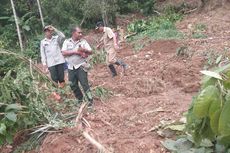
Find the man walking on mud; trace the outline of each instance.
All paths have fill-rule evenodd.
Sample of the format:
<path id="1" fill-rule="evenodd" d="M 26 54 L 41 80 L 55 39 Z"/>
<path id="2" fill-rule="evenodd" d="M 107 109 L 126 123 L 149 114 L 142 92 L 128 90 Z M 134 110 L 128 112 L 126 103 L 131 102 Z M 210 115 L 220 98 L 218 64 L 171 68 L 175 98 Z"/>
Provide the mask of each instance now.
<path id="1" fill-rule="evenodd" d="M 88 81 L 86 62 L 86 57 L 87 59 L 88 55 L 92 54 L 92 50 L 91 48 L 85 39 L 83 39 L 82 30 L 78 27 L 73 27 L 71 30 L 72 37 L 64 41 L 62 49 L 62 53 L 64 56 L 68 64 L 68 77 L 70 82 L 70 86 L 75 96 L 79 101 L 81 103 L 83 100 L 83 95 L 79 86 L 79 81 L 83 89 L 87 99 L 89 103 L 88 106 L 91 107 L 93 103 L 93 100 Z"/>
<path id="2" fill-rule="evenodd" d="M 97 48 L 99 48 L 103 45 L 106 52 L 106 63 L 108 66 L 111 72 L 112 76 L 113 77 L 117 76 L 117 72 L 114 66 L 114 64 L 121 66 L 122 66 L 123 72 L 125 75 L 125 71 L 127 68 L 127 64 L 122 61 L 121 59 L 117 59 L 116 54 L 116 50 L 120 49 L 119 48 L 117 42 L 116 37 L 111 28 L 107 27 L 106 28 L 102 22 L 98 22 L 96 25 L 96 30 L 97 30 L 102 33 L 103 31 L 103 35 L 101 39 L 99 44 L 98 44 Z"/>
<path id="3" fill-rule="evenodd" d="M 44 30 L 45 38 L 41 41 L 40 46 L 41 60 L 44 67 L 49 70 L 51 77 L 51 78 L 54 82 L 59 83 L 59 86 L 62 87 L 64 86 L 64 81 L 65 83 L 64 76 L 64 66 L 65 60 L 60 50 L 60 47 L 63 41 L 64 41 L 65 35 L 61 32 L 57 30 L 57 29 L 50 25 L 49 26 L 45 26 L 43 32 Z M 53 36 L 54 31 L 55 32 L 57 33 L 57 36 Z"/>

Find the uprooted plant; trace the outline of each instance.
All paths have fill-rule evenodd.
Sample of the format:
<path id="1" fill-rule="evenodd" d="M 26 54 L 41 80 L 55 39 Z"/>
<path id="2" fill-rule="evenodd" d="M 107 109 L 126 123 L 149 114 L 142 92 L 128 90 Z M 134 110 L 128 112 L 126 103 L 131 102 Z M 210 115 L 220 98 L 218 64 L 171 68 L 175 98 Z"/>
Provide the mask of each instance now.
<path id="1" fill-rule="evenodd" d="M 55 84 L 44 74 L 31 61 L 19 55 L 12 52 L 1 50 L 0 53 L 6 60 L 10 56 L 15 64 L 9 69 L 5 69 L 1 67 L 0 94 L 0 145 L 4 144 L 5 142 L 9 143 L 13 143 L 13 136 L 20 131 L 20 132 L 24 130 L 28 132 L 29 131 L 24 129 L 30 129 L 29 132 L 38 133 L 41 135 L 51 129 L 57 130 L 61 128 L 69 125 L 60 118 L 57 113 L 53 112 L 48 106 L 46 102 L 53 100 L 48 98 L 54 88 Z M 9 65 L 4 65 L 2 66 L 6 67 Z M 39 127 L 38 131 L 35 127 Z"/>

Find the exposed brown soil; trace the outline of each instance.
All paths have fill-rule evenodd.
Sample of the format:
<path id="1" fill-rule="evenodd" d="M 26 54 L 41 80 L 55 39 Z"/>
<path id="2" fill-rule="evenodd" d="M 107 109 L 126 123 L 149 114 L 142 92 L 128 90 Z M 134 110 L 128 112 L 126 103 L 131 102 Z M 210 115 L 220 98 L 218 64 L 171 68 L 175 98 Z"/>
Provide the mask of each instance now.
<path id="1" fill-rule="evenodd" d="M 121 76 L 121 67 L 116 67 L 119 73 L 119 77 L 111 78 L 108 68 L 102 64 L 96 66 L 89 72 L 89 78 L 93 86 L 101 85 L 113 92 L 113 96 L 103 102 L 95 101 L 95 112 L 83 115 L 90 124 L 93 131 L 90 132 L 98 142 L 116 153 L 166 153 L 167 151 L 161 146 L 160 142 L 162 138 L 158 136 L 156 132 L 148 131 L 154 126 L 158 125 L 161 120 L 176 120 L 182 117 L 182 113 L 186 111 L 191 102 L 192 96 L 196 94 L 200 86 L 201 75 L 199 71 L 202 70 L 206 59 L 205 53 L 209 51 L 210 48 L 219 51 L 230 47 L 229 41 L 226 37 L 230 36 L 229 28 L 230 24 L 230 14 L 228 10 L 224 9 L 219 9 L 208 13 L 192 15 L 187 16 L 182 22 L 178 23 L 178 28 L 190 37 L 186 40 L 164 40 L 154 41 L 147 45 L 138 53 L 134 52 L 132 46 L 128 44 L 124 44 L 121 50 L 118 54 L 129 66 L 126 76 Z M 97 149 L 93 146 L 78 133 L 76 133 L 77 129 L 65 129 L 62 133 L 48 135 L 43 142 L 38 152 L 43 153 L 96 153 Z M 191 37 L 194 25 L 200 23 L 204 24 L 208 27 L 205 33 L 208 37 L 207 39 L 195 39 Z M 191 57 L 176 56 L 176 52 L 179 47 L 186 45 L 193 53 Z M 159 112 L 153 110 L 163 109 Z M 208 39 L 212 37 L 216 39 Z"/>
<path id="2" fill-rule="evenodd" d="M 128 153 L 142 153 L 149 152 L 156 153 L 165 152 L 160 145 L 161 138 L 155 133 L 149 131 L 152 127 L 158 125 L 160 120 L 174 120 L 180 118 L 183 112 L 187 109 L 193 94 L 198 91 L 200 78 L 199 71 L 202 67 L 203 59 L 200 57 L 195 57 L 188 59 L 176 56 L 176 49 L 180 46 L 180 42 L 172 40 L 166 41 L 155 41 L 141 50 L 142 51 L 135 55 L 130 46 L 125 45 L 119 54 L 130 66 L 127 72 L 127 76 L 120 76 L 111 79 L 108 69 L 105 65 L 98 65 L 90 72 L 89 77 L 94 86 L 101 85 L 113 91 L 114 95 L 104 103 L 97 101 L 95 103 L 95 112 L 89 115 L 84 115 L 92 127 L 94 136 L 98 141 L 115 152 Z M 40 152 L 45 153 L 80 152 L 89 153 L 98 151 L 91 144 L 78 135 L 74 135 L 73 132 L 68 131 L 60 134 L 52 134 L 48 136 L 43 143 Z M 154 110 L 161 108 L 164 111 L 156 113 Z M 121 69 L 117 67 L 119 73 Z"/>
<path id="3" fill-rule="evenodd" d="M 151 128 L 159 124 L 160 120 L 175 120 L 180 118 L 183 112 L 187 110 L 193 96 L 199 89 L 201 76 L 199 71 L 202 70 L 206 59 L 205 53 L 211 48 L 220 52 L 224 48 L 229 47 L 229 39 L 223 37 L 229 36 L 229 21 L 230 17 L 228 11 L 224 9 L 217 9 L 218 13 L 212 12 L 188 16 L 184 20 L 178 24 L 178 28 L 182 31 L 187 34 L 190 38 L 184 41 L 172 40 L 154 41 L 145 47 L 138 53 L 134 53 L 132 46 L 128 44 L 124 45 L 119 54 L 130 66 L 127 72 L 127 76 L 119 76 L 115 78 L 110 77 L 109 71 L 105 65 L 98 65 L 90 72 L 89 77 L 94 86 L 101 85 L 113 91 L 114 95 L 103 103 L 98 101 L 95 102 L 95 112 L 89 115 L 85 115 L 93 130 L 93 136 L 102 144 L 113 151 L 119 153 L 162 153 L 166 152 L 160 144 L 161 138 L 154 132 L 148 132 Z M 79 152 L 88 153 L 97 152 L 97 149 L 83 138 L 76 135 L 71 135 L 72 132 L 65 132 L 58 135 L 54 134 L 47 137 L 42 146 L 40 151 L 43 153 L 55 153 L 68 152 L 66 153 Z M 195 25 L 200 23 L 205 24 L 207 28 L 205 34 L 209 37 L 206 39 L 194 39 L 190 37 L 192 29 L 187 31 L 189 24 Z M 176 56 L 176 51 L 179 47 L 184 45 L 188 46 L 193 53 L 191 57 Z M 154 110 L 160 108 L 165 111 L 155 113 Z M 209 40 L 210 37 L 218 37 L 214 40 Z M 118 66 L 119 73 L 121 70 Z"/>

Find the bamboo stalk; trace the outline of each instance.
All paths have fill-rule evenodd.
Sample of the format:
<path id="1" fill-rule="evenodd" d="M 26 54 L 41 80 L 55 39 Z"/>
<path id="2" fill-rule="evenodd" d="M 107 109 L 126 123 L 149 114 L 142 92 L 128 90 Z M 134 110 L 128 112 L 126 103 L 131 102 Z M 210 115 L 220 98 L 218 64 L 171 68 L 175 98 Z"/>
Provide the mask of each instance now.
<path id="1" fill-rule="evenodd" d="M 18 21 L 16 13 L 14 4 L 13 0 L 11 0 L 11 4 L 14 16 L 16 26 L 17 30 L 18 37 L 20 46 L 21 52 L 23 52 L 23 48 L 22 39 L 21 35 Z"/>
<path id="2" fill-rule="evenodd" d="M 38 7 L 41 20 L 43 28 L 45 26 L 44 21 L 44 20 L 41 8 L 40 2 L 41 1 L 37 0 Z"/>

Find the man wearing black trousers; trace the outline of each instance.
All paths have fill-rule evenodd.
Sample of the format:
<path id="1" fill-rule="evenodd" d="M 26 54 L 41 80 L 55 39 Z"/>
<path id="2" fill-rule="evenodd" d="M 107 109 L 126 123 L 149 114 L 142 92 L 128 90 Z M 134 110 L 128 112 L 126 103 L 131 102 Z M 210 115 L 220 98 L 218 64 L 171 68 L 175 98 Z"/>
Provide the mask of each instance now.
<path id="1" fill-rule="evenodd" d="M 49 70 L 52 80 L 59 84 L 60 88 L 64 86 L 65 79 L 64 81 L 64 66 L 65 60 L 61 52 L 60 47 L 63 41 L 64 41 L 65 35 L 61 32 L 57 30 L 57 29 L 50 25 L 46 26 L 45 26 L 43 30 L 45 35 L 45 38 L 41 41 L 40 46 L 41 60 L 44 67 Z M 55 36 L 53 36 L 53 34 L 55 31 L 57 35 Z"/>
<path id="2" fill-rule="evenodd" d="M 98 44 L 97 48 L 100 48 L 103 44 L 106 52 L 106 62 L 111 72 L 112 76 L 113 77 L 117 76 L 117 72 L 114 66 L 114 64 L 121 66 L 122 66 L 123 72 L 124 73 L 127 68 L 127 64 L 122 61 L 124 60 L 118 59 L 117 60 L 116 54 L 116 50 L 120 49 L 119 48 L 117 42 L 116 37 L 111 28 L 107 27 L 106 28 L 102 22 L 98 22 L 96 25 L 96 30 L 97 30 L 102 33 L 103 33 L 102 39 L 100 40 L 100 44 Z"/>
<path id="3" fill-rule="evenodd" d="M 62 49 L 62 53 L 64 56 L 68 64 L 68 74 L 70 85 L 71 88 L 74 93 L 75 97 L 81 102 L 83 101 L 83 95 L 81 90 L 79 86 L 79 81 L 83 89 L 87 99 L 89 103 L 88 106 L 92 106 L 93 102 L 93 98 L 92 95 L 88 81 L 87 71 L 86 64 L 87 66 L 86 59 L 88 55 L 92 54 L 92 50 L 91 48 L 85 39 L 83 39 L 82 30 L 78 27 L 73 27 L 71 30 L 72 37 L 64 41 Z"/>

